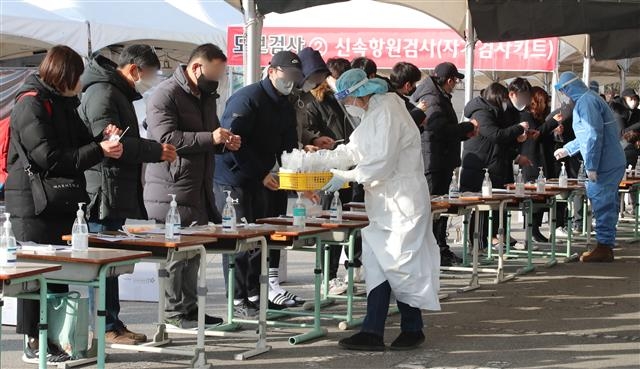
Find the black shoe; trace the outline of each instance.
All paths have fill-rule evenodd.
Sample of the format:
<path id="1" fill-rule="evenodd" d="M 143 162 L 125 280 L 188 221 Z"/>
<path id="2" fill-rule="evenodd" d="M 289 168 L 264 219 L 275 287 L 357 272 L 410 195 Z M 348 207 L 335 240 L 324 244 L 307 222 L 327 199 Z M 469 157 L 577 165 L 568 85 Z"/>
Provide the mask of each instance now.
<path id="1" fill-rule="evenodd" d="M 219 317 L 212 316 L 205 314 L 205 326 L 214 326 L 219 325 L 223 323 L 223 319 Z M 198 315 L 197 310 L 192 312 L 185 316 L 185 319 L 192 321 L 197 321 L 198 319 Z"/>
<path id="2" fill-rule="evenodd" d="M 401 332 L 399 336 L 394 340 L 390 346 L 391 350 L 405 351 L 406 350 L 412 350 L 420 346 L 425 340 L 425 336 L 421 330 L 416 332 Z"/>
<path id="3" fill-rule="evenodd" d="M 257 319 L 259 312 L 259 307 L 254 303 L 250 301 L 246 300 L 240 304 L 234 306 L 234 317 L 244 319 Z"/>
<path id="4" fill-rule="evenodd" d="M 441 259 L 440 264 L 442 266 L 451 266 L 461 264 L 463 260 L 455 254 L 447 247 L 448 248 L 441 248 L 440 251 L 440 255 Z"/>
<path id="5" fill-rule="evenodd" d="M 339 345 L 343 348 L 351 350 L 370 351 L 384 351 L 385 347 L 384 342 L 382 337 L 371 333 L 360 332 L 355 334 L 350 337 L 339 340 Z"/>
<path id="6" fill-rule="evenodd" d="M 549 242 L 548 238 L 547 238 L 541 233 L 539 228 L 537 227 L 533 227 L 532 230 L 532 236 L 534 240 L 535 241 L 541 243 L 547 243 Z"/>

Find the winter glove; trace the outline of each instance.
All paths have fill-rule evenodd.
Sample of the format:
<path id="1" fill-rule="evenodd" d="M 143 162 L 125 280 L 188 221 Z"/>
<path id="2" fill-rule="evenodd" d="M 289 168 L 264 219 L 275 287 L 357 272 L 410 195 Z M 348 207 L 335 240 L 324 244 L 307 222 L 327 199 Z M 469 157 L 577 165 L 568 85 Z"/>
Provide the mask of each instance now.
<path id="1" fill-rule="evenodd" d="M 597 181 L 597 176 L 598 178 L 596 171 L 587 171 L 587 176 L 590 181 L 595 182 Z"/>
<path id="2" fill-rule="evenodd" d="M 569 152 L 565 149 L 564 148 L 560 148 L 554 152 L 554 157 L 555 155 L 556 160 L 559 160 L 568 156 L 569 156 Z"/>

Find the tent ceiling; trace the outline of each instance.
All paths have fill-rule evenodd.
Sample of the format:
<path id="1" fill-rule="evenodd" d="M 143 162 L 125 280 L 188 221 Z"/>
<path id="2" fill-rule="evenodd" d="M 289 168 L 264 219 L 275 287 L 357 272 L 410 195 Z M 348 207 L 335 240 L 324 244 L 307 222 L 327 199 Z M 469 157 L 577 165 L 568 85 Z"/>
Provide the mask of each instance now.
<path id="1" fill-rule="evenodd" d="M 263 0 L 258 0 L 256 2 L 259 13 L 263 15 L 270 13 L 285 13 L 299 10 L 316 6 L 339 2 L 349 1 L 347 0 Z M 242 11 L 242 0 L 224 0 L 237 9 Z"/>

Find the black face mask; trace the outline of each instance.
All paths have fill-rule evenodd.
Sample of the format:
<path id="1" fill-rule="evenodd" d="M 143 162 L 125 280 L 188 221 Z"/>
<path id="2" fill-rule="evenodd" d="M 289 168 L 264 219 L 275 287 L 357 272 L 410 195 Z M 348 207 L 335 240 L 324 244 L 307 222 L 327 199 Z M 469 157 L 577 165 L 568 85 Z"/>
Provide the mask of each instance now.
<path id="1" fill-rule="evenodd" d="M 217 91 L 217 87 L 218 89 L 219 82 L 215 80 L 210 80 L 206 78 L 202 72 L 202 68 L 200 68 L 201 74 L 197 79 L 197 86 L 202 93 L 205 94 L 215 94 Z"/>

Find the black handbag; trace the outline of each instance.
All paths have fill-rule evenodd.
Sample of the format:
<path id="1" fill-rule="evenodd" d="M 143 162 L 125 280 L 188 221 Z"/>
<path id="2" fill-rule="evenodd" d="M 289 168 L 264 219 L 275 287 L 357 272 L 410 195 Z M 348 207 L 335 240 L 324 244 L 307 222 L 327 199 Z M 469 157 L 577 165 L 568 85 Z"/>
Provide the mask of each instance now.
<path id="1" fill-rule="evenodd" d="M 84 181 L 77 178 L 55 177 L 32 170 L 32 166 L 22 146 L 14 140 L 11 141 L 18 154 L 24 170 L 28 177 L 34 202 L 35 214 L 39 215 L 47 212 L 47 210 L 55 209 L 55 214 L 74 214 L 77 210 L 77 203 L 82 202 L 87 203 L 89 199 L 86 190 Z"/>

